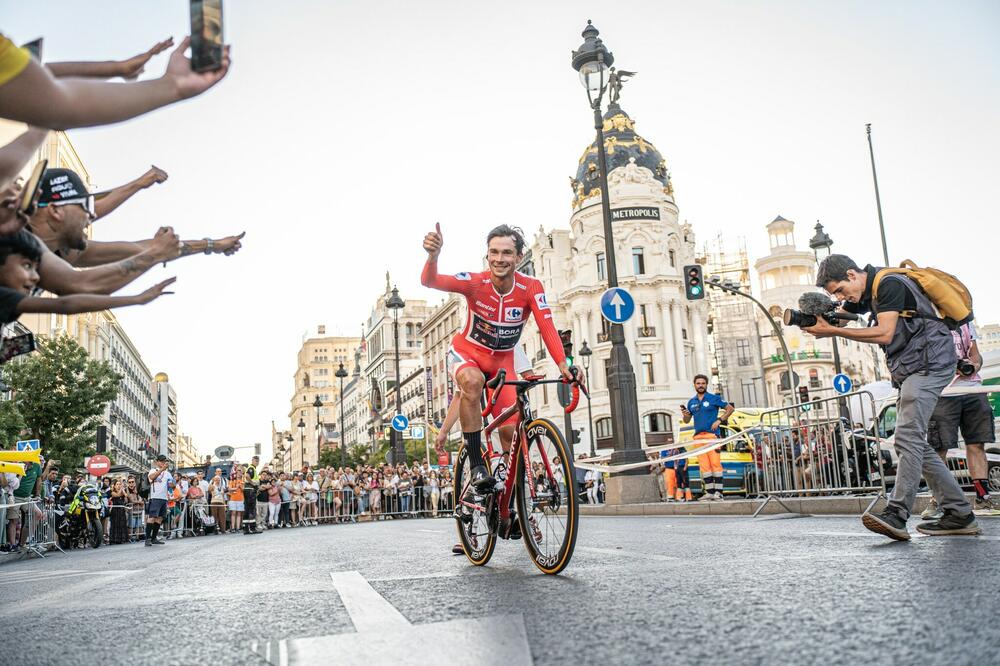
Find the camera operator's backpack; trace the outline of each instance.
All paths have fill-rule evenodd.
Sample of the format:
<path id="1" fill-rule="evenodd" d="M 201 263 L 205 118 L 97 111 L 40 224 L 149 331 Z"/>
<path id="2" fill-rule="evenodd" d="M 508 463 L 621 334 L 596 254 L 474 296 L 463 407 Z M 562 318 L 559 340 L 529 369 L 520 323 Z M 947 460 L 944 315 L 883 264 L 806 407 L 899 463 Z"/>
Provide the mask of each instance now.
<path id="1" fill-rule="evenodd" d="M 148 500 L 151 487 L 149 479 L 149 473 L 147 472 L 141 475 L 138 486 L 138 493 L 141 498 Z"/>
<path id="2" fill-rule="evenodd" d="M 928 298 L 936 309 L 936 313 L 924 313 L 913 311 L 900 312 L 900 316 L 904 317 L 933 319 L 942 322 L 950 329 L 955 330 L 974 319 L 971 293 L 965 285 L 956 277 L 941 270 L 927 267 L 921 268 L 909 260 L 904 260 L 898 268 L 888 268 L 878 271 L 873 281 L 872 292 L 873 299 L 877 298 L 877 291 L 882 278 L 890 274 L 899 274 L 909 278 L 915 282 Z"/>

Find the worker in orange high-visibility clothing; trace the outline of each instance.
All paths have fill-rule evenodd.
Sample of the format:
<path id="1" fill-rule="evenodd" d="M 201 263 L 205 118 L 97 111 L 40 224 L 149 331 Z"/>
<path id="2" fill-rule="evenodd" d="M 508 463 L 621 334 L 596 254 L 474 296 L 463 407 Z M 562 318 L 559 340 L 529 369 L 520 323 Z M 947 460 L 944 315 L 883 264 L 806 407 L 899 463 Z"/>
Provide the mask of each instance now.
<path id="1" fill-rule="evenodd" d="M 693 378 L 696 395 L 689 400 L 687 404 L 680 407 L 684 424 L 694 420 L 694 440 L 716 439 L 721 437 L 719 428 L 725 422 L 735 409 L 734 404 L 725 401 L 721 396 L 707 392 L 708 377 L 700 373 Z M 723 500 L 723 469 L 718 449 L 714 449 L 698 456 L 699 470 L 704 488 L 704 494 L 701 499 L 708 500 Z"/>

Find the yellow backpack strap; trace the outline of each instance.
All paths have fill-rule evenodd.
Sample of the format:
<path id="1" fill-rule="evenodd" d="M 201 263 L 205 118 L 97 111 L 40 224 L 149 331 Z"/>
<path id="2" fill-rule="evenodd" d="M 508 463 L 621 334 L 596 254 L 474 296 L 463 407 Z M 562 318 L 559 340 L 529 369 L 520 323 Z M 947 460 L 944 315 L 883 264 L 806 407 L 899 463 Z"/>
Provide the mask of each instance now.
<path id="1" fill-rule="evenodd" d="M 916 267 L 907 259 L 904 264 L 910 263 L 912 266 L 902 266 L 899 268 L 884 268 L 876 272 L 872 287 L 872 298 L 874 301 L 877 297 L 877 291 L 883 276 L 891 274 L 906 274 L 911 268 Z"/>

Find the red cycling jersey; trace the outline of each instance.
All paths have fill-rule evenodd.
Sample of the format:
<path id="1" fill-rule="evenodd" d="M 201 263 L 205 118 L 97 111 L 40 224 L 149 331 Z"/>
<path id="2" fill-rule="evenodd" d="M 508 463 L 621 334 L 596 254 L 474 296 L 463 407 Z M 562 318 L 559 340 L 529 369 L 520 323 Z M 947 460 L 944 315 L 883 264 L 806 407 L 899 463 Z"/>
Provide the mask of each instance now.
<path id="1" fill-rule="evenodd" d="M 513 378 L 513 351 L 519 340 L 529 311 L 533 314 L 544 342 L 553 360 L 558 364 L 565 362 L 565 356 L 541 282 L 534 278 L 515 271 L 512 289 L 507 294 L 499 294 L 493 286 L 489 272 L 459 273 L 453 276 L 438 274 L 436 261 L 427 261 L 420 277 L 424 286 L 464 295 L 468 305 L 468 316 L 463 330 L 455 335 L 451 344 L 458 362 L 452 370 L 455 374 L 466 365 L 476 366 L 491 378 L 499 367 L 505 367 Z"/>

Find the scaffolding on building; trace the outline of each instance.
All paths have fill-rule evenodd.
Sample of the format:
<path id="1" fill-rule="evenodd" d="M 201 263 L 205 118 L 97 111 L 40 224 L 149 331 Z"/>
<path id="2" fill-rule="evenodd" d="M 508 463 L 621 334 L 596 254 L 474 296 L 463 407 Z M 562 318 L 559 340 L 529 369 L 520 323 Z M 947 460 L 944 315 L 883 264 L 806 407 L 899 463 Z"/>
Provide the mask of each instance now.
<path id="1" fill-rule="evenodd" d="M 761 343 L 754 304 L 749 300 L 718 289 L 708 289 L 710 355 L 714 362 L 712 373 L 716 391 L 739 406 L 750 407 L 764 407 L 767 402 L 761 353 Z M 706 242 L 702 257 L 706 275 L 719 277 L 723 283 L 730 282 L 746 290 L 750 289 L 750 270 L 745 241 L 742 237 L 737 239 L 735 250 L 728 247 L 719 233 L 714 239 Z"/>

